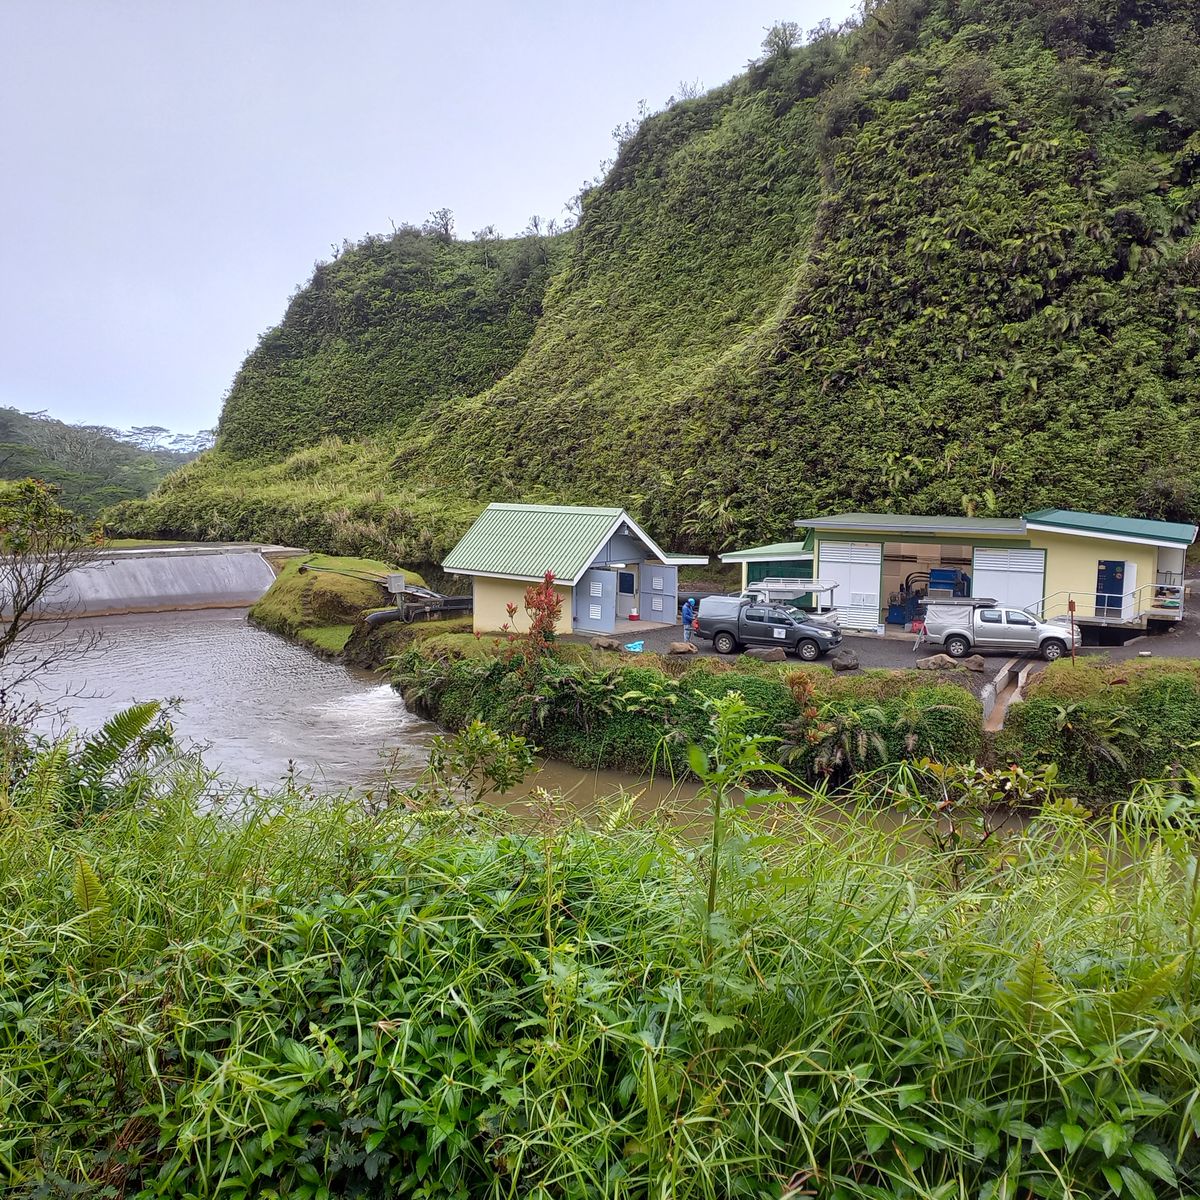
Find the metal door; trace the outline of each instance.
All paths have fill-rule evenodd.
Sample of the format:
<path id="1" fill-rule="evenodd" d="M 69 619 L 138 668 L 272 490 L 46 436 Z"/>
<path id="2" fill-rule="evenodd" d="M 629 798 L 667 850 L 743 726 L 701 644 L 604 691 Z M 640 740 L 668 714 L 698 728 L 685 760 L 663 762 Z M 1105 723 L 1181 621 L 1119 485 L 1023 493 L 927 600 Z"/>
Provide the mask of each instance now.
<path id="1" fill-rule="evenodd" d="M 999 550 L 976 547 L 973 552 L 973 572 L 971 594 L 976 597 L 988 597 L 996 600 L 999 604 L 1040 612 L 1045 591 L 1045 550 L 1005 549 Z"/>
<path id="2" fill-rule="evenodd" d="M 651 563 L 642 563 L 639 573 L 639 614 L 641 620 L 646 622 L 679 624 L 678 568 Z"/>
<path id="3" fill-rule="evenodd" d="M 574 588 L 573 625 L 575 629 L 583 632 L 610 633 L 615 632 L 616 616 L 617 579 L 613 570 L 592 569 L 585 573 Z"/>
<path id="4" fill-rule="evenodd" d="M 1122 617 L 1123 598 L 1127 590 L 1125 583 L 1125 575 L 1126 563 L 1121 560 L 1100 560 L 1098 563 L 1095 612 L 1096 617 L 1105 617 L 1118 618 Z"/>
<path id="5" fill-rule="evenodd" d="M 820 578 L 838 584 L 834 601 L 843 627 L 858 629 L 876 629 L 880 623 L 880 608 L 882 545 L 878 543 L 848 543 L 821 540 L 818 544 L 818 573 Z"/>

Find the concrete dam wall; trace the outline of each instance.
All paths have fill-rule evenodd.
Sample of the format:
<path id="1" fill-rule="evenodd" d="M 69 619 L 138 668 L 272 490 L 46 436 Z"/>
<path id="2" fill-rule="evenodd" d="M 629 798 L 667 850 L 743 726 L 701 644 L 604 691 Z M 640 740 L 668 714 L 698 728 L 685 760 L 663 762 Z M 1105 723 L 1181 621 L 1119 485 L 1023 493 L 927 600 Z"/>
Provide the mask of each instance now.
<path id="1" fill-rule="evenodd" d="M 100 558 L 69 573 L 47 596 L 42 611 L 47 615 L 93 616 L 247 606 L 256 602 L 272 584 L 275 574 L 259 546 L 224 546 L 216 547 L 171 547 L 102 551 Z"/>

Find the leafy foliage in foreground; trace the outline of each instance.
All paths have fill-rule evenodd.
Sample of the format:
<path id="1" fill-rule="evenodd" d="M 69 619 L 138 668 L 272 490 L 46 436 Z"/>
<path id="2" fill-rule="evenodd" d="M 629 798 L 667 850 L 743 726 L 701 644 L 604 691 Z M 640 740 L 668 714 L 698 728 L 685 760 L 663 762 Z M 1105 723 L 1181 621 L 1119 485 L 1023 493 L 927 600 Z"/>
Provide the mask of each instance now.
<path id="1" fill-rule="evenodd" d="M 291 508 L 303 513 L 315 548 L 353 552 L 356 539 L 384 556 L 418 562 L 395 518 L 366 504 L 356 472 L 320 496 L 308 480 L 304 447 L 322 434 L 337 435 L 340 456 L 372 461 L 373 482 L 444 551 L 485 499 L 563 498 L 625 503 L 657 533 L 712 549 L 733 540 L 777 541 L 803 513 L 863 507 L 956 513 L 990 506 L 1007 515 L 1051 504 L 1183 519 L 1200 512 L 1200 373 L 1200 15 L 1182 0 L 883 0 L 857 28 L 825 33 L 793 51 L 781 40 L 769 57 L 723 87 L 650 117 L 626 140 L 605 180 L 588 194 L 571 241 L 545 243 L 550 282 L 536 328 L 522 314 L 520 339 L 488 307 L 466 343 L 473 360 L 505 360 L 494 387 L 411 338 L 402 358 L 388 357 L 430 295 L 425 274 L 394 274 L 389 243 L 371 243 L 322 269 L 247 363 L 226 405 L 221 452 L 188 477 L 196 486 L 124 508 L 117 523 L 130 533 L 194 528 L 280 539 Z M 272 456 L 272 502 L 249 501 L 239 455 Z M 438 316 L 449 336 L 465 333 L 457 282 Z M 354 514 L 349 541 L 321 519 L 328 507 Z M 446 246 L 435 252 L 461 263 L 478 247 Z M 426 503 L 445 505 L 448 520 L 430 527 Z M 489 358 L 480 346 L 493 335 L 504 351 Z"/>
<path id="2" fill-rule="evenodd" d="M 717 861 L 665 828 L 628 825 L 629 802 L 615 797 L 596 830 L 548 817 L 540 828 L 512 828 L 475 810 L 379 808 L 308 795 L 236 796 L 190 761 L 153 756 L 114 777 L 101 810 L 71 784 L 77 749 L 48 748 L 11 773 L 0 804 L 0 1151 L 10 1196 L 445 1197 L 850 1197 L 1181 1196 L 1200 1188 L 1200 1096 L 1196 1043 L 1200 817 L 1195 794 L 1148 789 L 1109 826 L 1088 826 L 1077 805 L 1052 799 L 1029 826 L 980 851 L 949 855 L 910 826 L 890 834 L 858 812 L 832 834 L 827 814 L 755 819 L 717 739 L 708 768 L 726 800 Z"/>
<path id="3" fill-rule="evenodd" d="M 977 758 L 982 752 L 982 709 L 973 695 L 963 687 L 932 681 L 926 673 L 874 671 L 853 679 L 822 668 L 783 671 L 745 659 L 731 666 L 705 658 L 691 663 L 678 676 L 665 673 L 676 664 L 654 655 L 618 659 L 566 644 L 526 668 L 506 655 L 504 643 L 454 633 L 412 641 L 394 661 L 394 682 L 412 708 L 455 730 L 480 717 L 503 729 L 530 737 L 550 756 L 584 769 L 618 768 L 636 772 L 687 770 L 689 746 L 701 738 L 708 724 L 708 702 L 734 689 L 756 710 L 751 732 L 771 738 L 774 758 L 784 758 L 795 775 L 838 784 L 852 773 L 926 756 L 954 762 Z"/>

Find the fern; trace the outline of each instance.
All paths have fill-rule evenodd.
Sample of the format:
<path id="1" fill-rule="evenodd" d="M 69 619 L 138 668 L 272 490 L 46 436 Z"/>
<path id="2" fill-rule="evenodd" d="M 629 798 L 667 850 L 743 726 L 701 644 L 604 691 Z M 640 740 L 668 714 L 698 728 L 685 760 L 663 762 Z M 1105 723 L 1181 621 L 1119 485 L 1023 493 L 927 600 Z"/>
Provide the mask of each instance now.
<path id="1" fill-rule="evenodd" d="M 1038 941 L 1019 963 L 1013 975 L 999 986 L 996 995 L 997 1006 L 1023 1031 L 1030 1034 L 1043 1031 L 1055 1023 L 1056 1011 L 1065 998 L 1063 990 L 1046 962 L 1042 944 Z"/>
<path id="2" fill-rule="evenodd" d="M 1179 956 L 1163 965 L 1154 971 L 1105 998 L 1114 1033 L 1120 1034 L 1128 1031 L 1139 1018 L 1154 1010 L 1157 1001 L 1167 993 L 1179 972 L 1183 962 L 1183 956 Z"/>
<path id="3" fill-rule="evenodd" d="M 149 701 L 134 705 L 117 713 L 107 721 L 97 733 L 84 742 L 78 761 L 79 778 L 85 786 L 98 787 L 128 751 L 143 738 L 161 712 L 161 704 L 157 701 Z"/>
<path id="4" fill-rule="evenodd" d="M 63 741 L 37 754 L 20 786 L 20 797 L 23 805 L 34 820 L 60 812 L 66 807 L 67 795 L 67 780 L 70 743 Z"/>
<path id="5" fill-rule="evenodd" d="M 89 945 L 93 953 L 103 941 L 111 922 L 111 903 L 106 889 L 95 870 L 82 854 L 77 854 L 74 881 L 74 897 L 78 908 L 83 917 Z"/>

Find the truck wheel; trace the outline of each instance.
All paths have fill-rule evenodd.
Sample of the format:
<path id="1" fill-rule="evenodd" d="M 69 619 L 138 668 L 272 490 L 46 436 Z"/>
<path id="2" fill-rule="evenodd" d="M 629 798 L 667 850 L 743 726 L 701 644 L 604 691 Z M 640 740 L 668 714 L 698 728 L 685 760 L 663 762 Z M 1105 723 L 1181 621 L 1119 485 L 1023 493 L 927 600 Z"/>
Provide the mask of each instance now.
<path id="1" fill-rule="evenodd" d="M 1041 645 L 1041 652 L 1044 659 L 1050 662 L 1056 661 L 1066 653 L 1067 649 L 1066 645 L 1062 641 L 1055 639 L 1048 639 Z"/>
<path id="2" fill-rule="evenodd" d="M 716 634 L 713 640 L 713 645 L 716 652 L 723 655 L 728 655 L 734 653 L 737 648 L 737 643 L 733 636 L 727 632 L 721 632 Z"/>
<path id="3" fill-rule="evenodd" d="M 802 660 L 810 662 L 815 661 L 820 655 L 820 648 L 815 640 L 809 639 L 803 639 L 798 644 L 796 649 L 798 655 Z"/>
<path id="4" fill-rule="evenodd" d="M 967 655 L 970 649 L 969 641 L 964 637 L 956 635 L 948 638 L 945 643 L 945 650 L 952 658 L 961 658 Z"/>

